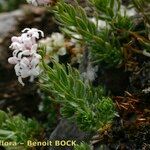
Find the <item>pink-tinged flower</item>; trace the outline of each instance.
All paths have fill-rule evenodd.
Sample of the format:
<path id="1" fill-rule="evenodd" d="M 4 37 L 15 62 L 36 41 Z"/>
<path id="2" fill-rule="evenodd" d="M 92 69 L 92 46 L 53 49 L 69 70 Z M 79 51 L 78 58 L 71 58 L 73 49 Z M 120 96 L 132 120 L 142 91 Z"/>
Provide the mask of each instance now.
<path id="1" fill-rule="evenodd" d="M 38 48 L 36 41 L 36 40 L 40 38 L 40 36 L 43 37 L 44 35 L 44 33 L 40 30 L 33 28 L 31 29 L 27 28 L 22 31 L 22 32 L 26 32 L 21 35 L 22 36 L 17 37 L 15 36 L 11 38 L 12 43 L 10 46 L 11 49 L 14 50 L 13 53 L 13 57 L 8 58 L 8 62 L 15 65 L 14 70 L 15 68 L 15 72 L 18 77 L 18 81 L 24 86 L 24 84 L 22 80 L 23 78 L 30 77 L 30 81 L 33 81 L 34 79 L 34 77 L 38 76 L 40 72 L 40 69 L 38 65 L 40 61 L 41 57 L 37 52 L 37 48 Z"/>
<path id="2" fill-rule="evenodd" d="M 18 61 L 17 57 L 10 57 L 9 59 L 8 57 L 8 62 L 11 64 L 17 64 L 18 62 Z"/>
<path id="3" fill-rule="evenodd" d="M 12 44 L 10 46 L 11 49 L 14 50 L 21 50 L 22 51 L 27 50 L 31 50 L 32 46 L 35 45 L 36 45 L 36 38 L 32 36 L 28 36 L 28 34 L 27 33 L 23 33 L 20 37 L 12 37 L 11 42 L 12 40 Z"/>
<path id="4" fill-rule="evenodd" d="M 40 61 L 41 57 L 39 54 L 34 54 L 33 56 L 28 58 L 24 57 L 22 58 L 20 62 L 16 64 L 14 70 L 15 68 L 16 75 L 18 76 L 18 80 L 24 87 L 24 84 L 22 80 L 22 78 L 25 78 L 30 77 L 30 82 L 32 78 L 32 81 L 36 75 L 37 77 L 40 73 L 40 69 L 38 65 Z"/>
<path id="5" fill-rule="evenodd" d="M 41 34 L 41 37 L 44 37 L 44 35 L 43 31 L 39 30 L 35 28 L 29 29 L 31 28 L 24 28 L 26 29 L 22 30 L 22 32 L 26 32 L 27 36 L 28 36 L 32 38 L 39 39 L 40 37 Z"/>

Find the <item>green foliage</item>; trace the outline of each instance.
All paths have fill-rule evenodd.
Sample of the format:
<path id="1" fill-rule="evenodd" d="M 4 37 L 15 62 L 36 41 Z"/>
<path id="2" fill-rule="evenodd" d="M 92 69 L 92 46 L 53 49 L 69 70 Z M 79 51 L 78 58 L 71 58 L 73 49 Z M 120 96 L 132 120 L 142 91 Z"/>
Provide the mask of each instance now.
<path id="1" fill-rule="evenodd" d="M 76 145 L 74 148 L 74 150 L 91 150 L 91 148 L 88 144 L 84 143 L 79 144 L 81 145 Z"/>
<path id="2" fill-rule="evenodd" d="M 136 8 L 140 13 L 141 15 L 142 13 L 143 19 L 144 24 L 147 29 L 147 33 L 146 34 L 148 35 L 145 35 L 149 38 L 147 39 L 140 37 L 138 39 L 139 43 L 140 43 L 143 50 L 149 53 L 150 51 L 150 0 L 133 0 L 133 3 Z M 149 54 L 147 54 L 148 56 L 149 58 Z"/>
<path id="3" fill-rule="evenodd" d="M 68 34 L 69 34 L 74 37 L 74 34 L 78 34 L 82 36 L 82 42 L 86 45 L 87 45 L 90 50 L 92 56 L 91 58 L 94 62 L 99 63 L 99 62 L 104 64 L 109 67 L 116 66 L 123 62 L 123 55 L 122 48 L 124 44 L 124 43 L 121 42 L 124 41 L 129 41 L 129 36 L 128 31 L 130 31 L 134 30 L 134 25 L 132 19 L 127 16 L 126 13 L 121 15 L 120 0 L 89 0 L 91 5 L 95 8 L 95 12 L 92 14 L 97 14 L 94 17 L 98 20 L 100 19 L 104 21 L 106 21 L 107 24 L 105 28 L 99 30 L 98 23 L 94 23 L 89 19 L 88 15 L 84 9 L 76 3 L 76 5 L 73 5 L 66 3 L 62 0 L 63 1 L 58 2 L 53 12 L 56 17 L 57 20 L 63 28 L 61 29 Z M 120 35 L 117 31 L 121 31 L 120 30 L 124 32 L 124 35 Z M 123 40 L 119 39 L 123 37 Z"/>
<path id="4" fill-rule="evenodd" d="M 29 119 L 26 120 L 22 115 L 18 115 L 14 116 L 10 113 L 8 114 L 3 111 L 0 111 L 0 140 L 9 141 L 17 142 L 18 143 L 25 143 L 24 146 L 26 146 L 27 139 L 28 140 L 35 140 L 39 135 L 41 131 L 41 128 L 39 124 L 35 120 Z"/>
<path id="5" fill-rule="evenodd" d="M 86 14 L 84 9 L 78 5 L 77 7 L 73 7 L 71 4 L 67 4 L 63 2 L 59 2 L 56 6 L 54 10 L 54 13 L 57 20 L 59 20 L 60 24 L 64 26 L 70 30 L 75 31 L 73 32 L 77 32 L 82 35 L 87 40 L 89 40 L 89 37 L 92 40 L 100 41 L 101 43 L 102 39 L 98 38 L 99 37 L 93 36 L 97 34 L 97 27 L 90 21 L 89 20 Z M 73 26 L 77 28 L 75 30 L 71 28 Z"/>
<path id="6" fill-rule="evenodd" d="M 146 22 L 150 25 L 150 0 L 133 0 L 133 3 L 135 7 L 136 7 L 138 11 L 142 13 L 144 17 Z"/>
<path id="7" fill-rule="evenodd" d="M 54 101 L 56 101 L 61 104 L 61 114 L 65 117 L 71 120 L 75 121 L 75 120 L 82 130 L 89 131 L 96 131 L 100 128 L 102 128 L 107 124 L 111 123 L 114 117 L 115 113 L 115 108 L 113 103 L 111 99 L 107 97 L 105 97 L 104 92 L 102 87 L 95 87 L 95 88 L 89 85 L 84 83 L 78 71 L 70 66 L 66 67 L 60 64 L 54 62 L 53 67 L 53 68 L 50 67 L 45 64 L 44 65 L 45 71 L 41 77 L 43 83 L 41 83 L 41 88 L 45 91 L 49 92 Z"/>
<path id="8" fill-rule="evenodd" d="M 1 2 L 0 5 L 0 12 L 9 11 L 11 11 L 18 8 L 20 4 L 25 2 L 25 0 L 5 0 Z"/>
<path id="9" fill-rule="evenodd" d="M 110 20 L 117 15 L 117 12 L 120 11 L 120 4 L 121 4 L 120 0 L 88 0 L 90 1 L 93 6 L 94 4 L 94 6 L 98 12 L 102 14 L 101 17 L 102 18 L 104 17 L 105 19 Z"/>
<path id="10" fill-rule="evenodd" d="M 134 26 L 132 21 L 131 20 L 128 16 L 123 16 L 119 14 L 118 14 L 113 24 L 112 22 L 112 25 L 117 29 L 128 30 L 126 31 L 131 30 L 132 30 L 133 26 Z"/>

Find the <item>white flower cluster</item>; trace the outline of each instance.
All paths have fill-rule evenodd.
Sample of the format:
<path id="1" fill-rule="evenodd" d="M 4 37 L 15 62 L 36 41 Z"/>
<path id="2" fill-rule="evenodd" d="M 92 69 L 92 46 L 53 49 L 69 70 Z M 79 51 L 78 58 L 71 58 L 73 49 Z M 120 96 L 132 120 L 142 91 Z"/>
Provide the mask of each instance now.
<path id="1" fill-rule="evenodd" d="M 52 2 L 52 0 L 27 0 L 27 2 L 35 6 L 41 5 L 45 5 L 53 3 Z"/>
<path id="2" fill-rule="evenodd" d="M 59 56 L 63 56 L 67 54 L 69 54 L 71 59 L 71 64 L 77 63 L 81 63 L 81 60 L 83 56 L 83 48 L 80 42 L 78 41 L 83 38 L 79 35 L 75 34 L 72 33 L 74 38 L 69 39 L 65 39 L 64 35 L 56 32 L 51 35 L 51 37 L 48 37 L 45 39 L 40 40 L 39 43 L 44 46 L 45 46 L 46 50 L 46 53 L 45 62 L 48 63 L 50 62 L 52 58 L 56 60 L 55 61 L 59 62 Z"/>
<path id="3" fill-rule="evenodd" d="M 65 39 L 63 34 L 59 33 L 55 32 L 57 33 L 54 33 L 50 36 L 52 37 L 48 37 L 45 39 L 40 40 L 39 43 L 45 46 L 46 48 L 47 55 L 52 58 L 54 58 L 58 63 L 59 59 L 59 56 L 62 56 L 66 54 Z M 49 60 L 50 59 L 46 60 L 49 61 Z"/>
<path id="4" fill-rule="evenodd" d="M 11 38 L 12 43 L 10 46 L 10 47 L 13 51 L 13 57 L 10 57 L 8 60 L 9 63 L 15 65 L 14 70 L 15 68 L 15 72 L 18 77 L 18 81 L 24 86 L 24 84 L 22 80 L 22 78 L 30 77 L 30 79 L 31 83 L 34 79 L 34 77 L 39 75 L 40 71 L 39 67 L 38 65 L 41 58 L 41 57 L 37 52 L 37 48 L 38 46 L 36 40 L 40 38 L 41 37 L 39 36 L 44 37 L 44 33 L 42 31 L 35 28 L 29 29 L 31 28 L 26 28 L 21 32 L 23 32 L 21 36 L 17 37 L 15 36 Z"/>

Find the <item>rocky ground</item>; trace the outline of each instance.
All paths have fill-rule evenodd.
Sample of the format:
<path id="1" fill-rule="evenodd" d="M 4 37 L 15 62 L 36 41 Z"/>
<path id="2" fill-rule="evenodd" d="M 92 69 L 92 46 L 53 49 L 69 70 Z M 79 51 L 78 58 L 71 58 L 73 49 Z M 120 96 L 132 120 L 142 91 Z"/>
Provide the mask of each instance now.
<path id="1" fill-rule="evenodd" d="M 105 85 L 108 90 L 112 92 L 112 97 L 116 105 L 118 111 L 118 115 L 115 119 L 113 125 L 106 130 L 100 134 L 94 133 L 93 135 L 89 135 L 80 131 L 75 124 L 69 123 L 65 120 L 60 118 L 59 113 L 57 117 L 57 121 L 50 131 L 49 133 L 45 133 L 47 138 L 52 139 L 56 139 L 61 138 L 68 139 L 89 140 L 90 137 L 95 150 L 103 149 L 106 150 L 150 150 L 150 139 L 149 141 L 150 127 L 149 125 L 150 121 L 150 111 L 149 104 L 150 94 L 145 94 L 140 91 L 149 86 L 150 82 L 150 62 L 147 58 L 143 57 L 137 57 L 138 61 L 133 62 L 138 62 L 137 69 L 130 71 L 124 71 L 124 68 L 116 69 L 111 69 L 98 70 L 98 76 L 94 84 L 101 83 Z M 55 23 L 51 14 L 47 12 L 42 8 L 35 8 L 31 6 L 22 6 L 21 8 L 12 12 L 4 13 L 0 13 L 0 109 L 5 110 L 11 109 L 15 114 L 20 113 L 27 117 L 34 117 L 42 123 L 46 121 L 47 117 L 47 113 L 41 113 L 38 108 L 41 101 L 41 96 L 39 93 L 37 85 L 30 84 L 32 83 L 27 83 L 25 87 L 20 86 L 18 82 L 12 65 L 8 64 L 7 59 L 11 54 L 9 47 L 10 43 L 10 39 L 12 35 L 16 35 L 20 33 L 20 31 L 26 27 L 35 27 L 44 31 L 48 36 L 53 32 L 58 31 L 58 27 Z M 49 148 L 49 150 L 53 150 L 57 148 Z"/>

